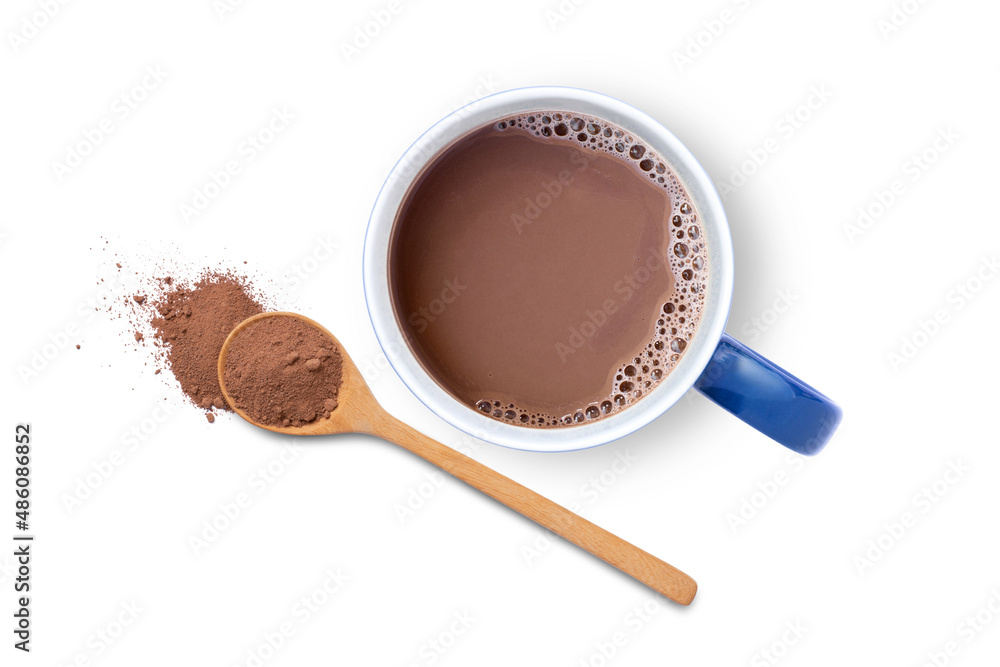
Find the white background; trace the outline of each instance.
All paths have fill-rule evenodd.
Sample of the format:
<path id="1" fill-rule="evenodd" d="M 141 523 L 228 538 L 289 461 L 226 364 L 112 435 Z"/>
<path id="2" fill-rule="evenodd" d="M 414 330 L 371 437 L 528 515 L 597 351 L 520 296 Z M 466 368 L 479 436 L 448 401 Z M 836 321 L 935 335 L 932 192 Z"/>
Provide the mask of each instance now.
<path id="1" fill-rule="evenodd" d="M 0 52 L 0 276 L 3 286 L 3 429 L 33 423 L 33 652 L 12 650 L 12 547 L 1 550 L 3 664 L 176 664 L 265 665 L 769 665 L 921 664 L 992 665 L 1000 654 L 996 328 L 1000 285 L 987 261 L 1000 249 L 995 210 L 998 97 L 997 4 L 908 1 L 897 31 L 879 30 L 893 13 L 893 2 L 614 2 L 540 3 L 403 2 L 378 34 L 348 59 L 343 48 L 389 3 L 245 2 L 220 15 L 218 2 L 69 2 L 46 20 L 33 0 L 4 3 Z M 738 262 L 729 331 L 839 401 L 847 416 L 823 454 L 803 462 L 695 394 L 636 435 L 593 450 L 551 455 L 523 453 L 471 441 L 424 409 L 386 366 L 366 317 L 360 280 L 362 243 L 368 212 L 391 165 L 417 135 L 462 102 L 494 90 L 544 83 L 600 90 L 646 110 L 682 138 L 717 182 L 753 172 L 726 200 Z M 121 323 L 89 309 L 113 253 L 133 272 L 158 252 L 198 263 L 222 260 L 273 280 L 280 303 L 327 324 L 364 368 L 379 399 L 401 418 L 652 552 L 696 577 L 701 590 L 690 608 L 659 601 L 641 585 L 452 479 L 429 493 L 429 465 L 384 442 L 350 435 L 307 444 L 278 462 L 289 443 L 226 417 L 211 426 L 120 337 Z M 200 214 L 186 223 L 178 209 L 282 106 L 295 118 Z M 52 167 L 107 117 L 114 128 L 80 165 L 60 179 Z M 0 537 L 13 534 L 12 437 L 0 457 Z M 252 503 L 197 555 L 189 542 L 242 492 Z M 65 500 L 117 449 L 125 459 L 85 500 L 68 510 Z M 142 84 L 147 66 L 167 74 L 123 120 L 114 100 Z M 858 235 L 847 229 L 896 179 L 902 193 Z M 744 161 L 771 139 L 777 147 L 760 168 Z M 260 493 L 253 476 L 270 464 L 281 472 Z M 334 594 L 321 592 L 327 571 L 350 577 Z M 264 641 L 285 623 L 294 631 L 275 652 Z M 397 510 L 420 492 L 430 496 L 403 522 Z M 306 618 L 294 606 L 312 594 L 326 601 Z M 50 353 L 36 376 L 20 376 L 42 350 Z M 45 348 L 74 324 L 66 349 Z M 136 427 L 144 438 L 133 451 L 123 438 Z M 158 423 L 161 405 L 180 406 Z M 933 163 L 913 168 L 926 149 Z"/>

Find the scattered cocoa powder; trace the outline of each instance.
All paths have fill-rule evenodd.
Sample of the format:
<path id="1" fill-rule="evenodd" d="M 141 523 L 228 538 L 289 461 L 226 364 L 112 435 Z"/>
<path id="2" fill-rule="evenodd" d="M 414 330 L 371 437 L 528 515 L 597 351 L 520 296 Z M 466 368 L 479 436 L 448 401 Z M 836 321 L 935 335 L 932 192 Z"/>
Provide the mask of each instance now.
<path id="1" fill-rule="evenodd" d="M 223 397 L 217 374 L 217 360 L 226 337 L 242 320 L 264 311 L 262 305 L 249 294 L 247 287 L 234 275 L 207 274 L 190 287 L 173 286 L 170 277 L 161 281 L 171 287 L 152 303 L 156 313 L 151 322 L 156 338 L 165 349 L 165 357 L 183 392 L 198 406 L 206 410 L 214 409 L 230 411 Z M 212 415 L 208 422 L 215 421 Z"/>
<path id="2" fill-rule="evenodd" d="M 152 373 L 174 389 L 179 388 L 184 399 L 204 411 L 207 422 L 215 423 L 223 410 L 228 412 L 217 377 L 217 360 L 224 340 L 236 325 L 248 317 L 267 310 L 282 310 L 288 307 L 287 296 L 282 287 L 258 270 L 236 269 L 233 263 L 184 258 L 172 248 L 156 244 L 154 248 L 142 247 L 129 249 L 128 259 L 116 252 L 105 258 L 98 270 L 97 283 L 111 283 L 93 309 L 107 312 L 118 331 L 124 347 L 149 354 Z M 102 252 L 108 251 L 107 243 L 92 249 Z"/>
<path id="3" fill-rule="evenodd" d="M 342 380 L 342 357 L 334 342 L 320 330 L 298 319 L 280 316 L 261 319 L 239 333 L 231 345 L 226 358 L 225 378 L 227 389 L 235 404 L 256 422 L 273 426 L 301 426 L 329 416 L 337 407 L 337 396 Z"/>

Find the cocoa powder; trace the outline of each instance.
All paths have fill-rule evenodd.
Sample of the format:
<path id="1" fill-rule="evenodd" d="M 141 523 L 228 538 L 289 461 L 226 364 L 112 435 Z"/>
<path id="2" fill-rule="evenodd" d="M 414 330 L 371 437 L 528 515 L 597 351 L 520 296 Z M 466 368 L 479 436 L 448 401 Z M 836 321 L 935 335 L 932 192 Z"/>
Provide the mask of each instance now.
<path id="1" fill-rule="evenodd" d="M 223 343 L 231 331 L 243 320 L 264 311 L 262 305 L 251 296 L 243 282 L 233 275 L 208 273 L 189 287 L 176 285 L 170 277 L 161 280 L 168 289 L 152 303 L 156 313 L 151 322 L 157 341 L 164 347 L 166 360 L 182 390 L 199 408 L 206 409 L 230 410 L 223 398 L 217 371 L 217 362 Z M 136 297 L 135 301 L 141 305 L 147 299 Z M 140 334 L 136 333 L 136 340 L 141 341 Z"/>
<path id="2" fill-rule="evenodd" d="M 226 387 L 235 405 L 257 423 L 275 426 L 302 426 L 329 415 L 337 406 L 337 398 L 342 379 L 342 357 L 334 342 L 325 333 L 305 322 L 292 317 L 276 316 L 261 319 L 241 331 L 231 343 L 226 359 L 225 376 Z"/>

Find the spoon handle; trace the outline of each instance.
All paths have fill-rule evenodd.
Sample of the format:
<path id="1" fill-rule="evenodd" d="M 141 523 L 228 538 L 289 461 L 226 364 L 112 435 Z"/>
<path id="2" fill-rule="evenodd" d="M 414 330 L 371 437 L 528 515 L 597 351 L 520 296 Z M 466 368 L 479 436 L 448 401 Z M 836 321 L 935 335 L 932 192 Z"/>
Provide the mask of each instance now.
<path id="1" fill-rule="evenodd" d="M 588 552 L 610 564 L 670 599 L 683 605 L 689 605 L 697 591 L 697 584 L 691 577 L 667 563 L 546 498 L 467 456 L 428 437 L 387 414 L 380 422 L 374 434 L 401 446 Z"/>

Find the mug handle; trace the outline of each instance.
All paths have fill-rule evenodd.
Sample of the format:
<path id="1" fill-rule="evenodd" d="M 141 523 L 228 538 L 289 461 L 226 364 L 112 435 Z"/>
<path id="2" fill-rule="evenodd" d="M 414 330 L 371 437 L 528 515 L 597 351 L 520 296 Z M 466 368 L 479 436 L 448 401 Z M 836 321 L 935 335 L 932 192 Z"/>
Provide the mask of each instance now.
<path id="1" fill-rule="evenodd" d="M 831 438 L 842 418 L 842 410 L 829 398 L 729 336 L 723 334 L 715 353 L 694 386 L 711 400 L 760 432 L 796 452 L 809 456 L 817 454 Z"/>

